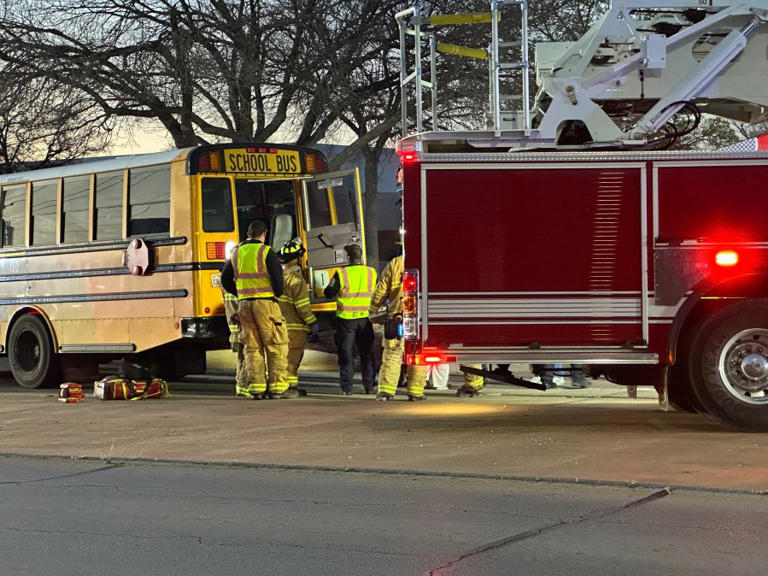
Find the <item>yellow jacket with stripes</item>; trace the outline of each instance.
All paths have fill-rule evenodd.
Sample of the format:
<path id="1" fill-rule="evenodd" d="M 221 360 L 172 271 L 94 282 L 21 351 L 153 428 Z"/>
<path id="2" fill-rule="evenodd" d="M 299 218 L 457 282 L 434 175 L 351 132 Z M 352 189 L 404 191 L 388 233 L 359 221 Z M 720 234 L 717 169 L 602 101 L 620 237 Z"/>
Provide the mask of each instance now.
<path id="1" fill-rule="evenodd" d="M 390 318 L 403 312 L 403 285 L 402 278 L 404 270 L 404 265 L 403 256 L 397 256 L 388 263 L 383 272 L 377 284 L 371 303 L 370 314 L 376 314 L 381 306 L 386 302 L 388 302 L 387 314 Z"/>
<path id="2" fill-rule="evenodd" d="M 284 317 L 289 331 L 301 331 L 310 332 L 311 327 L 317 320 L 310 308 L 310 301 L 307 286 L 299 266 L 295 265 L 284 269 L 284 292 L 278 299 L 279 305 Z"/>

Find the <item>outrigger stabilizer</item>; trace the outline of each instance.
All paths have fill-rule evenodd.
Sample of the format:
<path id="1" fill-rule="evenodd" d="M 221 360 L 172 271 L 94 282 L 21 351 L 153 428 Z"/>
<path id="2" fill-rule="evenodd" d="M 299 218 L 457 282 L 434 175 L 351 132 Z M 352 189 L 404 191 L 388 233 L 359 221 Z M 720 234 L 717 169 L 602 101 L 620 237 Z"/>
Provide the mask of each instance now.
<path id="1" fill-rule="evenodd" d="M 542 383 L 538 383 L 519 378 L 508 372 L 504 373 L 505 372 L 492 371 L 464 366 L 460 366 L 460 371 L 469 374 L 471 374 L 517 386 L 542 391 L 546 391 L 546 386 Z"/>

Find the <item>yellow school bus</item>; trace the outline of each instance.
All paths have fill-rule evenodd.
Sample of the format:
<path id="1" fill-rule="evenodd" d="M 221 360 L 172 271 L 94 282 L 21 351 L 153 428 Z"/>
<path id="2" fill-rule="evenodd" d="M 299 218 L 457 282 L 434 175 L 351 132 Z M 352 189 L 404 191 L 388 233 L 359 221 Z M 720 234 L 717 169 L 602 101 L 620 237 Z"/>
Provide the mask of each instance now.
<path id="1" fill-rule="evenodd" d="M 205 350 L 227 347 L 228 336 L 220 286 L 220 271 L 230 250 L 243 238 L 249 223 L 258 218 L 268 225 L 268 243 L 277 249 L 296 236 L 307 245 L 306 268 L 314 311 L 332 313 L 336 305 L 323 299 L 322 290 L 335 269 L 344 262 L 343 246 L 351 242 L 364 243 L 359 174 L 354 170 L 328 174 L 325 157 L 317 150 L 285 145 L 253 143 L 210 145 L 158 153 L 82 161 L 64 166 L 0 176 L 0 354 L 6 354 L 15 380 L 22 386 L 34 388 L 58 383 L 61 379 L 90 378 L 96 375 L 98 364 L 117 358 L 139 361 L 167 377 L 205 371 Z"/>

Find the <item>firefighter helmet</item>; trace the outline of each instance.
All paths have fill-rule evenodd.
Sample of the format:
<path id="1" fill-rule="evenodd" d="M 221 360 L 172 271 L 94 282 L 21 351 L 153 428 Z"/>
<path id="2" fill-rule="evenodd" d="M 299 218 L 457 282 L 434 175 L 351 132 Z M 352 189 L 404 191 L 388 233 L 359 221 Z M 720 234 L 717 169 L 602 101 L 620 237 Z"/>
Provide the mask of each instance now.
<path id="1" fill-rule="evenodd" d="M 282 262 L 285 263 L 301 258 L 306 251 L 300 239 L 298 238 L 294 238 L 283 245 L 279 252 L 279 256 Z"/>

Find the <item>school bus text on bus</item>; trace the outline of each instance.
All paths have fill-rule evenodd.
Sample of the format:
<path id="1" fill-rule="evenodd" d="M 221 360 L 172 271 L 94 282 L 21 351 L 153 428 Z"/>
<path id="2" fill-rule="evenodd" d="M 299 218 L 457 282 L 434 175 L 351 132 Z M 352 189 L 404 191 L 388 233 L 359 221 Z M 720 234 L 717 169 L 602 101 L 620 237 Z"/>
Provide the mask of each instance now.
<path id="1" fill-rule="evenodd" d="M 276 175 L 295 175 L 301 173 L 299 153 L 282 151 L 260 152 L 255 153 L 241 150 L 225 150 L 224 154 L 226 162 L 226 171 L 234 173 L 246 173 Z"/>

